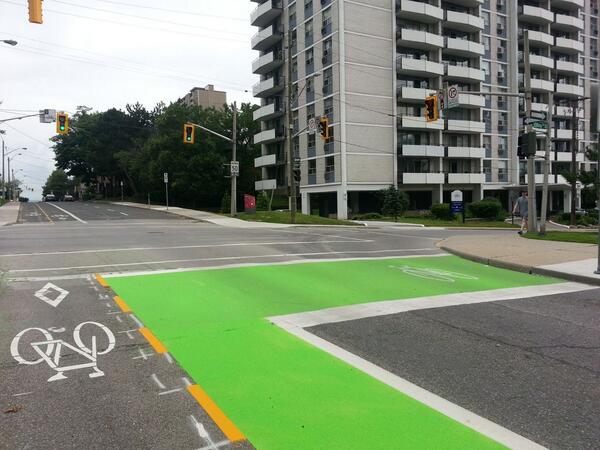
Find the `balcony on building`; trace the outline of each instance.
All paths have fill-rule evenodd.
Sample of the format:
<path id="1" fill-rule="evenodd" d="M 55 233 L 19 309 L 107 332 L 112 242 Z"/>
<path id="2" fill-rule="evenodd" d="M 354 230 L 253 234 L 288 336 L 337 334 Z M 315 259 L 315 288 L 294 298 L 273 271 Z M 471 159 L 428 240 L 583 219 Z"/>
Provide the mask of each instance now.
<path id="1" fill-rule="evenodd" d="M 485 106 L 485 97 L 481 95 L 478 95 L 466 93 L 459 93 L 458 100 L 459 105 L 464 108 L 477 108 Z"/>
<path id="2" fill-rule="evenodd" d="M 402 156 L 409 157 L 444 157 L 444 147 L 436 145 L 401 145 L 401 152 Z"/>
<path id="3" fill-rule="evenodd" d="M 554 59 L 542 55 L 530 54 L 529 57 L 530 64 L 533 69 L 554 69 Z M 522 58 L 524 55 L 520 53 L 521 58 L 520 58 L 523 63 Z"/>
<path id="4" fill-rule="evenodd" d="M 485 132 L 485 122 L 480 121 L 462 120 L 448 119 L 447 122 L 446 130 L 449 131 L 467 133 L 481 133 Z"/>
<path id="5" fill-rule="evenodd" d="M 275 179 L 268 179 L 264 180 L 260 180 L 255 182 L 255 191 L 273 190 L 277 188 L 277 180 Z"/>
<path id="6" fill-rule="evenodd" d="M 560 140 L 566 140 L 571 141 L 573 136 L 573 130 L 569 129 L 553 129 L 553 134 L 555 139 Z M 578 131 L 577 134 L 577 139 L 582 140 L 583 140 L 584 136 L 584 132 L 582 131 Z"/>
<path id="7" fill-rule="evenodd" d="M 540 79 L 533 79 L 532 77 L 531 82 L 531 88 L 533 92 L 553 92 L 554 90 L 554 82 L 552 81 Z"/>
<path id="8" fill-rule="evenodd" d="M 460 66 L 448 64 L 444 66 L 446 67 L 445 73 L 448 78 L 455 80 L 467 82 L 480 81 L 485 81 L 485 72 L 481 69 L 474 68 L 465 66 Z"/>
<path id="9" fill-rule="evenodd" d="M 397 73 L 420 76 L 443 75 L 444 73 L 444 65 L 441 63 L 420 59 L 401 57 L 397 59 Z"/>
<path id="10" fill-rule="evenodd" d="M 564 10 L 578 11 L 584 7 L 584 0 L 551 0 L 551 6 Z"/>
<path id="11" fill-rule="evenodd" d="M 454 55 L 470 57 L 477 56 L 481 56 L 485 53 L 484 45 L 480 43 L 475 42 L 465 39 L 446 37 L 445 40 L 445 53 Z"/>
<path id="12" fill-rule="evenodd" d="M 253 120 L 255 121 L 260 120 L 264 121 L 273 119 L 281 116 L 284 114 L 284 110 L 275 102 L 260 107 L 253 112 Z"/>
<path id="13" fill-rule="evenodd" d="M 554 37 L 550 34 L 544 32 L 532 30 L 528 30 L 529 38 L 530 45 L 537 46 L 542 45 L 540 46 L 554 45 Z M 522 39 L 524 34 L 522 27 L 519 31 L 519 38 Z"/>
<path id="14" fill-rule="evenodd" d="M 444 130 L 444 121 L 440 119 L 436 121 L 427 122 L 425 117 L 419 116 L 403 116 L 399 119 L 400 123 L 400 127 L 408 129 L 438 130 Z"/>
<path id="15" fill-rule="evenodd" d="M 283 130 L 268 129 L 260 132 L 254 135 L 254 144 L 267 144 L 276 142 L 284 139 Z"/>
<path id="16" fill-rule="evenodd" d="M 423 31 L 406 28 L 402 28 L 398 30 L 397 36 L 398 34 L 397 44 L 406 47 L 422 49 L 436 49 L 444 47 L 444 40 L 443 36 Z"/>
<path id="17" fill-rule="evenodd" d="M 562 72 L 574 74 L 578 75 L 584 73 L 584 65 L 574 62 L 557 60 L 556 63 L 556 69 L 558 72 Z"/>
<path id="18" fill-rule="evenodd" d="M 532 111 L 535 111 L 548 112 L 549 108 L 547 103 L 543 103 L 533 102 L 532 101 L 531 106 Z"/>
<path id="19" fill-rule="evenodd" d="M 397 90 L 398 92 L 398 98 L 406 102 L 423 103 L 426 97 L 433 93 L 437 91 L 434 89 L 429 89 L 415 88 L 403 86 L 399 86 Z"/>
<path id="20" fill-rule="evenodd" d="M 565 178 L 561 175 L 559 175 L 549 174 L 548 181 L 549 179 L 549 184 L 568 184 Z M 542 174 L 536 174 L 535 177 L 535 183 L 539 185 L 543 184 L 544 179 L 544 175 Z M 528 183 L 528 174 L 525 174 L 525 183 Z"/>
<path id="21" fill-rule="evenodd" d="M 536 6 L 528 5 L 523 5 L 519 7 L 519 19 L 530 23 L 541 24 L 546 24 L 554 22 L 554 13 L 547 9 Z"/>
<path id="22" fill-rule="evenodd" d="M 254 34 L 251 40 L 251 48 L 254 50 L 265 50 L 270 48 L 282 40 L 282 33 L 278 31 L 276 25 L 271 25 Z"/>
<path id="23" fill-rule="evenodd" d="M 406 172 L 402 174 L 402 184 L 444 184 L 444 173 L 414 173 Z"/>
<path id="24" fill-rule="evenodd" d="M 555 107 L 554 116 L 557 117 L 563 117 L 572 118 L 573 112 L 572 108 L 567 106 L 557 106 Z M 584 118 L 585 116 L 585 111 L 582 109 L 578 109 L 577 114 L 578 118 Z"/>
<path id="25" fill-rule="evenodd" d="M 263 3 L 259 4 L 251 14 L 251 25 L 254 26 L 263 27 L 272 23 L 275 19 L 281 15 L 282 11 L 282 4 L 281 0 L 268 0 Z"/>
<path id="26" fill-rule="evenodd" d="M 584 88 L 580 86 L 571 84 L 561 83 L 556 83 L 556 87 L 555 94 L 570 97 L 582 97 L 584 94 Z"/>
<path id="27" fill-rule="evenodd" d="M 553 152 L 553 156 L 556 155 L 556 161 L 563 162 L 571 162 L 572 155 L 570 151 L 556 151 L 558 152 Z M 585 158 L 585 157 L 584 153 L 577 153 L 576 156 L 576 162 L 584 162 Z"/>
<path id="28" fill-rule="evenodd" d="M 571 32 L 582 31 L 584 28 L 584 20 L 568 15 L 556 13 L 554 22 L 552 25 L 552 29 L 567 31 Z"/>
<path id="29" fill-rule="evenodd" d="M 279 92 L 283 91 L 284 87 L 275 77 L 271 77 L 258 83 L 253 86 L 253 97 L 267 97 L 275 94 Z"/>
<path id="30" fill-rule="evenodd" d="M 406 0 L 401 0 L 397 2 L 397 10 L 396 15 L 399 17 L 429 23 L 437 22 L 444 19 L 444 13 L 443 9 L 420 1 Z"/>
<path id="31" fill-rule="evenodd" d="M 555 49 L 563 53 L 582 53 L 584 50 L 584 43 L 577 40 L 561 37 L 556 37 L 555 42 Z"/>
<path id="32" fill-rule="evenodd" d="M 485 148 L 481 147 L 457 147 L 447 146 L 447 158 L 462 158 L 481 159 L 485 157 Z"/>
<path id="33" fill-rule="evenodd" d="M 447 10 L 446 13 L 446 19 L 444 23 L 444 27 L 446 27 L 462 31 L 469 32 L 475 32 L 484 29 L 484 19 L 478 16 L 466 13 Z"/>
<path id="34" fill-rule="evenodd" d="M 448 184 L 483 184 L 485 181 L 485 175 L 482 173 L 450 173 L 446 176 L 448 176 Z"/>
<path id="35" fill-rule="evenodd" d="M 272 71 L 282 66 L 283 65 L 283 61 L 280 55 L 274 52 L 270 52 L 261 56 L 253 61 L 252 66 L 252 72 L 255 74 L 264 74 Z"/>
<path id="36" fill-rule="evenodd" d="M 265 155 L 255 158 L 254 163 L 254 167 L 257 168 L 275 165 L 277 162 L 276 154 L 267 154 L 269 155 Z"/>

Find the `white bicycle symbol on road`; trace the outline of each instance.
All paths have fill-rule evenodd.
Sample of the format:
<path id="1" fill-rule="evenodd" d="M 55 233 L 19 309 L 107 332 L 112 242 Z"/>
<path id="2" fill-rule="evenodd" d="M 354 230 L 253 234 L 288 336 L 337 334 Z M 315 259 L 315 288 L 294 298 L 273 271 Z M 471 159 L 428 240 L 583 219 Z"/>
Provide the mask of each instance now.
<path id="1" fill-rule="evenodd" d="M 478 277 L 462 273 L 447 271 L 442 269 L 426 268 L 418 268 L 405 265 L 403 266 L 396 266 L 390 265 L 389 268 L 397 269 L 402 271 L 407 274 L 426 279 L 449 282 L 454 282 L 458 279 L 471 280 L 477 280 Z"/>
<path id="2" fill-rule="evenodd" d="M 104 372 L 97 368 L 97 357 L 108 353 L 114 348 L 116 343 L 114 334 L 105 326 L 96 322 L 82 322 L 74 329 L 73 335 L 75 346 L 61 339 L 54 339 L 48 330 L 41 328 L 29 328 L 20 332 L 13 338 L 10 348 L 12 356 L 19 364 L 30 365 L 36 365 L 45 361 L 57 373 L 47 380 L 49 382 L 66 379 L 64 372 L 74 370 L 86 368 L 90 368 L 94 371 L 89 374 L 89 378 L 104 377 Z M 97 336 L 92 334 L 91 341 L 91 348 L 88 348 L 83 342 L 81 336 L 81 331 L 85 325 L 98 327 L 108 337 L 108 343 L 104 349 L 98 351 L 97 344 Z M 36 359 L 28 360 L 22 357 L 19 348 L 20 342 L 24 335 L 33 333 L 36 332 L 43 336 L 43 340 L 31 342 L 30 345 L 40 357 Z M 75 364 L 60 366 L 61 353 L 64 348 L 71 350 L 89 361 L 81 364 Z"/>

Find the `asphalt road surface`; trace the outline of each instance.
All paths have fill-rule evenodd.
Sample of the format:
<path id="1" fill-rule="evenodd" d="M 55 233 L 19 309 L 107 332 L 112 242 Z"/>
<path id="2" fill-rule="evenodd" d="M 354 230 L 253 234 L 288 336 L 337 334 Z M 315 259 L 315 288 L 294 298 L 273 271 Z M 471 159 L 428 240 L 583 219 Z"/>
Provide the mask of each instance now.
<path id="1" fill-rule="evenodd" d="M 441 255 L 436 242 L 454 234 L 484 233 L 491 235 L 515 231 L 437 230 L 428 229 L 303 227 L 279 229 L 233 229 L 185 219 L 167 213 L 94 202 L 23 203 L 17 225 L 0 228 L 0 438 L 0 448 L 253 448 L 248 439 L 230 440 L 211 411 L 189 395 L 188 385 L 195 382 L 168 352 L 160 352 L 139 329 L 144 327 L 134 315 L 114 302 L 114 293 L 97 282 L 95 273 L 140 273 L 233 265 L 350 258 Z M 593 448 L 598 438 L 599 356 L 597 291 L 551 297 L 426 310 L 314 327 L 311 331 L 462 406 L 550 448 Z"/>

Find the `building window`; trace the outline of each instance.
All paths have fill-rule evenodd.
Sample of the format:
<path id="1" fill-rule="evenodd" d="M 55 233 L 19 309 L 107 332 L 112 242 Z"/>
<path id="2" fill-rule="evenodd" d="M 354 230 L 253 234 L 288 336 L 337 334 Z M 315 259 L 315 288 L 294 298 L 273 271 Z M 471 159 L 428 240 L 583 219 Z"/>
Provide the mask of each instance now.
<path id="1" fill-rule="evenodd" d="M 324 115 L 328 117 L 330 123 L 332 123 L 334 118 L 333 113 L 334 112 L 333 108 L 333 97 L 330 97 L 324 100 Z"/>
<path id="2" fill-rule="evenodd" d="M 308 134 L 308 140 L 307 147 L 310 149 L 314 149 L 316 146 L 316 139 L 315 134 Z"/>
<path id="3" fill-rule="evenodd" d="M 333 39 L 329 38 L 323 41 L 322 46 L 323 46 L 322 53 L 323 51 L 322 62 L 323 66 L 326 66 L 332 63 L 332 52 L 333 54 L 332 45 L 332 40 Z"/>
<path id="4" fill-rule="evenodd" d="M 305 31 L 305 46 L 309 46 L 313 44 L 313 20 L 311 19 L 304 23 Z"/>
<path id="5" fill-rule="evenodd" d="M 313 5 L 312 0 L 305 0 L 304 5 L 304 15 L 305 19 L 313 15 Z"/>
<path id="6" fill-rule="evenodd" d="M 290 28 L 291 28 L 295 27 L 297 23 L 296 10 L 296 5 L 295 3 L 289 6 L 289 24 Z"/>
<path id="7" fill-rule="evenodd" d="M 308 175 L 316 175 L 316 160 L 314 159 L 308 161 Z"/>
<path id="8" fill-rule="evenodd" d="M 325 160 L 325 173 L 331 173 L 335 171 L 335 159 L 332 155 L 331 157 L 326 157 Z"/>
<path id="9" fill-rule="evenodd" d="M 307 50 L 306 50 L 305 54 L 306 74 L 310 74 L 314 72 L 314 52 L 312 48 Z"/>
<path id="10" fill-rule="evenodd" d="M 315 116 L 315 105 L 313 104 L 307 106 L 306 113 L 307 122 L 312 118 L 316 117 Z"/>
<path id="11" fill-rule="evenodd" d="M 332 32 L 332 23 L 331 8 L 328 8 L 322 11 L 322 28 L 321 30 L 322 36 L 326 36 Z"/>
<path id="12" fill-rule="evenodd" d="M 328 95 L 332 93 L 333 91 L 333 72 L 332 68 L 329 68 L 323 71 L 323 95 Z"/>

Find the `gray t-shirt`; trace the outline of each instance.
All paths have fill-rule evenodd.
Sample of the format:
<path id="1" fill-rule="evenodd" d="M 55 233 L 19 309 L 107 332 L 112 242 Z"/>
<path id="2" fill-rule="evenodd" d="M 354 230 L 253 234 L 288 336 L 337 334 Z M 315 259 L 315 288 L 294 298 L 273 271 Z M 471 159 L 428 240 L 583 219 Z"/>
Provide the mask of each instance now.
<path id="1" fill-rule="evenodd" d="M 523 216 L 527 216 L 528 214 L 528 198 L 524 196 L 520 196 L 517 200 L 517 204 L 519 206 L 517 207 L 519 215 Z"/>

